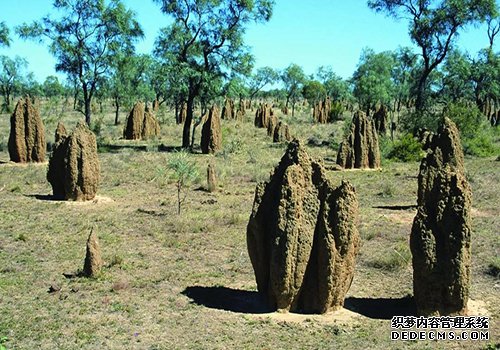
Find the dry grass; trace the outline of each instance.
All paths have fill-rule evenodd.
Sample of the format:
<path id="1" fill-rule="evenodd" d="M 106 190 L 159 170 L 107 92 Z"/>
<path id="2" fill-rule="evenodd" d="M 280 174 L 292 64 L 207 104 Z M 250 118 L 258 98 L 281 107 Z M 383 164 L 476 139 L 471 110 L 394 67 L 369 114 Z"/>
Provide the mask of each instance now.
<path id="1" fill-rule="evenodd" d="M 390 322 L 385 318 L 393 305 L 412 292 L 411 262 L 406 250 L 416 199 L 418 163 L 386 163 L 381 171 L 330 172 L 329 176 L 336 183 L 348 178 L 355 185 L 360 201 L 360 230 L 363 242 L 353 283 L 349 293 L 351 309 L 359 307 L 361 299 L 374 310 L 370 313 L 363 312 L 354 322 L 336 322 L 335 317 L 311 316 L 295 321 L 286 318 L 262 316 L 255 290 L 256 286 L 246 247 L 246 226 L 252 205 L 256 182 L 264 180 L 282 155 L 285 145 L 273 145 L 263 129 L 255 129 L 250 111 L 245 122 L 223 121 L 224 151 L 215 156 L 191 154 L 203 177 L 188 189 L 182 215 L 176 215 L 176 189 L 165 168 L 171 153 L 157 149 L 170 150 L 180 144 L 181 127 L 172 123 L 173 117 L 167 112 L 159 140 L 135 143 L 119 140 L 123 126 L 114 127 L 112 113 L 103 114 L 100 139 L 101 183 L 98 194 L 103 199 L 93 203 L 78 204 L 47 200 L 51 190 L 46 178 L 46 164 L 21 166 L 2 163 L 0 169 L 0 337 L 7 336 L 7 349 L 92 349 L 99 348 L 168 349 L 177 348 L 210 349 L 267 349 L 344 348 L 348 349 L 427 348 L 485 348 L 489 343 L 457 343 L 407 342 L 393 343 L 389 340 Z M 498 341 L 498 318 L 500 311 L 498 278 L 487 273 L 494 258 L 498 256 L 499 199 L 498 164 L 494 159 L 468 159 L 466 164 L 474 193 L 473 280 L 471 298 L 483 301 L 493 319 L 490 329 L 491 345 Z M 107 266 L 97 279 L 67 278 L 62 273 L 71 275 L 83 267 L 86 238 L 91 227 L 96 227 Z M 326 125 L 312 125 L 307 112 L 301 111 L 296 118 L 287 117 L 292 133 L 306 140 L 314 135 L 318 140 L 339 143 L 343 129 L 342 122 Z M 219 177 L 219 191 L 213 194 L 204 191 L 206 167 L 212 157 Z M 0 161 L 7 162 L 8 115 L 0 115 Z M 335 150 L 326 144 L 322 147 L 310 146 L 310 154 L 319 157 L 335 158 Z M 80 116 L 67 112 L 63 119 L 70 130 Z M 50 141 L 57 120 L 53 117 L 45 127 Z M 47 293 L 52 284 L 62 287 L 60 291 Z"/>

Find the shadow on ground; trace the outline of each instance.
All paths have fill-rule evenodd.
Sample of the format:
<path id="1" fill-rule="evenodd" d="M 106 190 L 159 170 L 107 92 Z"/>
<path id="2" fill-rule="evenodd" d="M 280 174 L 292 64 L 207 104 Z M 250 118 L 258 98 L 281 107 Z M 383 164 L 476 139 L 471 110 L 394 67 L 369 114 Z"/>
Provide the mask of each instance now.
<path id="1" fill-rule="evenodd" d="M 369 318 L 376 319 L 390 319 L 394 316 L 416 316 L 416 309 L 413 297 L 411 296 L 407 296 L 402 298 L 362 298 L 350 297 L 345 299 L 344 308 L 362 315 Z"/>
<path id="2" fill-rule="evenodd" d="M 235 289 L 219 286 L 208 287 L 202 286 L 189 286 L 181 293 L 191 299 L 192 299 L 192 303 L 210 308 L 235 312 L 255 314 L 266 313 L 274 311 L 268 307 L 265 302 L 256 291 L 248 291 Z"/>
<path id="3" fill-rule="evenodd" d="M 25 197 L 34 198 L 38 200 L 47 201 L 64 201 L 64 198 L 54 196 L 49 194 L 45 195 L 39 194 L 32 194 L 28 195 L 25 195 Z"/>
<path id="4" fill-rule="evenodd" d="M 402 210 L 410 210 L 417 209 L 417 205 L 394 205 L 392 206 L 389 205 L 385 206 L 373 206 L 373 208 L 380 209 L 393 210 L 397 211 Z"/>

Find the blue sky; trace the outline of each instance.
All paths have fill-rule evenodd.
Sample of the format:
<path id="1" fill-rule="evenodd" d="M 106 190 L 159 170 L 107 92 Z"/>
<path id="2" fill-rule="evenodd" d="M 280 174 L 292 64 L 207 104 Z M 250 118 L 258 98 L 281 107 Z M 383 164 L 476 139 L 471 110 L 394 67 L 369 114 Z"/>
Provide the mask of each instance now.
<path id="1" fill-rule="evenodd" d="M 376 51 L 393 50 L 400 46 L 413 46 L 408 37 L 407 21 L 387 18 L 384 14 L 376 13 L 368 8 L 365 0 L 276 0 L 273 17 L 269 23 L 249 25 L 245 36 L 246 44 L 251 47 L 256 60 L 255 67 L 268 66 L 282 70 L 291 63 L 299 64 L 307 74 L 313 74 L 320 65 L 332 66 L 335 72 L 345 78 L 350 77 L 356 68 L 362 49 L 368 46 Z M 0 48 L 0 55 L 14 56 L 18 55 L 27 59 L 29 64 L 28 70 L 33 72 L 39 81 L 43 81 L 46 76 L 55 74 L 55 63 L 46 46 L 29 41 L 23 41 L 13 34 L 13 27 L 42 17 L 52 11 L 52 0 L 28 0 L 18 1 L 0 0 L 0 21 L 5 21 L 11 30 L 12 43 L 10 48 Z M 145 33 L 145 39 L 137 44 L 137 52 L 150 53 L 159 30 L 170 23 L 170 19 L 161 13 L 159 6 L 151 0 L 124 0 L 125 5 L 135 11 Z M 461 33 L 457 45 L 473 54 L 488 45 L 485 25 L 474 28 L 470 27 Z"/>

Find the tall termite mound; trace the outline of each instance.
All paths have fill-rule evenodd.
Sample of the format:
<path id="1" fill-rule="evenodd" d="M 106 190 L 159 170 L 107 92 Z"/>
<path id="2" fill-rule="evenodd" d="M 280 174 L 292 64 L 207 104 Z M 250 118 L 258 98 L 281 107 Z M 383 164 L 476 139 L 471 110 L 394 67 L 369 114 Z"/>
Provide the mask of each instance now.
<path id="1" fill-rule="evenodd" d="M 222 111 L 221 118 L 227 120 L 229 120 L 236 119 L 237 116 L 236 115 L 234 107 L 234 102 L 232 99 L 228 98 L 226 98 L 225 101 Z"/>
<path id="2" fill-rule="evenodd" d="M 337 164 L 344 168 L 380 168 L 380 153 L 377 133 L 373 121 L 369 120 L 363 112 L 357 111 L 354 116 L 349 134 L 344 139 L 339 148 L 337 156 Z"/>
<path id="3" fill-rule="evenodd" d="M 39 109 L 34 104 L 30 97 L 27 96 L 19 100 L 10 119 L 11 128 L 8 143 L 8 147 L 10 158 L 13 162 L 23 163 L 30 162 L 44 162 L 46 153 L 46 146 L 44 128 L 42 120 L 40 116 Z"/>
<path id="4" fill-rule="evenodd" d="M 313 107 L 313 119 L 318 123 L 327 123 L 328 121 L 331 108 L 331 101 L 329 97 L 326 97 L 324 100 L 320 101 L 316 104 Z"/>
<path id="5" fill-rule="evenodd" d="M 356 256 L 359 250 L 360 240 L 356 225 L 358 210 L 358 203 L 354 188 L 349 182 L 343 181 L 339 187 L 335 187 L 326 177 L 325 171 L 321 163 L 311 159 L 299 141 L 293 140 L 289 145 L 284 155 L 268 181 L 257 184 L 253 208 L 247 228 L 247 246 L 255 274 L 259 293 L 265 296 L 270 306 L 279 310 L 304 312 L 323 313 L 343 307 L 345 296 L 352 282 Z"/>
<path id="6" fill-rule="evenodd" d="M 94 198 L 98 189 L 100 167 L 98 158 L 96 138 L 84 122 L 79 122 L 74 130 L 69 136 L 65 134 L 65 127 L 61 124 L 57 126 L 56 137 L 57 141 L 54 145 L 48 168 L 47 178 L 53 189 L 54 198 L 70 200 L 90 200 Z"/>
<path id="7" fill-rule="evenodd" d="M 413 222 L 410 239 L 413 267 L 413 290 L 418 313 L 422 315 L 453 315 L 466 313 L 470 285 L 471 253 L 471 189 L 466 179 L 463 156 L 458 129 L 450 119 L 446 118 L 432 139 L 427 155 L 421 162 L 418 180 L 418 210 Z"/>
<path id="8" fill-rule="evenodd" d="M 211 107 L 211 108 L 206 119 L 203 124 L 202 128 L 201 139 L 201 146 L 202 152 L 206 154 L 210 153 L 214 153 L 222 149 L 222 134 L 220 113 L 216 105 Z"/>
<path id="9" fill-rule="evenodd" d="M 137 140 L 153 138 L 158 136 L 160 132 L 160 126 L 153 113 L 149 108 L 145 108 L 145 104 L 142 102 L 137 102 L 132 109 L 127 119 L 127 123 L 123 133 L 123 138 L 130 140 Z"/>
<path id="10" fill-rule="evenodd" d="M 267 128 L 269 124 L 270 120 L 270 119 L 274 114 L 273 110 L 269 104 L 265 103 L 266 104 L 260 104 L 256 112 L 254 123 L 255 126 L 259 128 Z"/>

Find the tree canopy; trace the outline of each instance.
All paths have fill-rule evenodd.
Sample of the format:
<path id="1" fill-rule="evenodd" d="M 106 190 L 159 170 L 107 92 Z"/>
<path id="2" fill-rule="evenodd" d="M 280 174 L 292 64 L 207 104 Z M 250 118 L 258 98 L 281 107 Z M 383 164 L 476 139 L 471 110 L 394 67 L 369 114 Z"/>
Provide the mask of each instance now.
<path id="1" fill-rule="evenodd" d="M 5 46 L 9 46 L 10 44 L 9 29 L 5 23 L 6 22 L 0 22 L 0 47 Z"/>
<path id="2" fill-rule="evenodd" d="M 246 24 L 252 21 L 261 22 L 268 21 L 272 14 L 274 0 L 186 0 L 182 1 L 170 0 L 155 0 L 160 6 L 162 12 L 172 17 L 174 21 L 171 25 L 162 30 L 156 44 L 155 54 L 169 66 L 174 67 L 176 73 L 181 78 L 184 89 L 178 91 L 187 102 L 187 116 L 184 124 L 182 146 L 189 147 L 190 135 L 195 99 L 200 98 L 202 93 L 211 91 L 210 85 L 222 78 L 229 80 L 233 76 L 240 74 L 249 74 L 253 60 L 248 48 L 243 44 L 243 36 Z"/>
<path id="3" fill-rule="evenodd" d="M 484 21 L 489 17 L 494 17 L 496 13 L 496 5 L 495 0 L 442 0 L 438 1 L 426 0 L 368 0 L 368 6 L 378 12 L 384 12 L 392 17 L 409 19 L 409 37 L 420 48 L 423 61 L 422 69 L 419 76 L 416 93 L 416 109 L 420 112 L 424 110 L 428 91 L 427 81 L 430 74 L 445 58 L 452 47 L 461 29 L 468 25 Z"/>
<path id="4" fill-rule="evenodd" d="M 49 14 L 41 19 L 30 24 L 24 24 L 16 29 L 22 38 L 37 39 L 42 42 L 46 37 L 50 43 L 49 47 L 57 62 L 56 71 L 67 73 L 69 80 L 76 79 L 83 91 L 84 105 L 83 111 L 87 124 L 91 123 L 91 101 L 98 87 L 100 79 L 109 72 L 114 57 L 121 51 L 133 52 L 133 44 L 136 39 L 142 37 L 143 33 L 139 24 L 134 18 L 134 13 L 126 8 L 120 0 L 111 0 L 107 2 L 103 0 L 54 0 L 53 7 L 64 14 L 59 18 Z"/>

